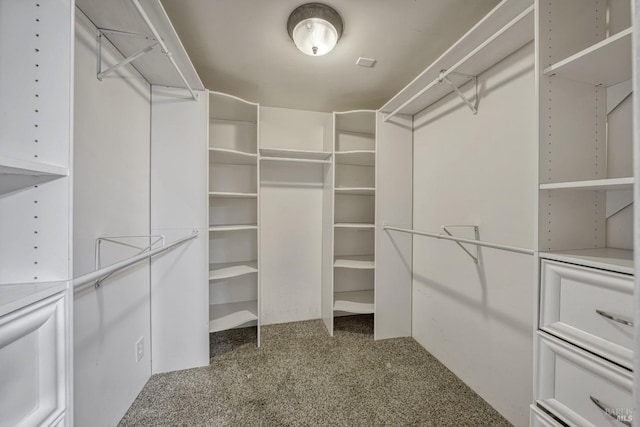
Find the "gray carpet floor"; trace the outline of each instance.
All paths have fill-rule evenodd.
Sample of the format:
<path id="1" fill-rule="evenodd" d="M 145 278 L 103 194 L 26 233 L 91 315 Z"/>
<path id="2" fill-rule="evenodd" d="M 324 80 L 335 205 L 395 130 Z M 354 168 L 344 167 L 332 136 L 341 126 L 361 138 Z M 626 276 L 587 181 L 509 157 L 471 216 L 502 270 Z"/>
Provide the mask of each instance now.
<path id="1" fill-rule="evenodd" d="M 262 327 L 262 347 L 255 347 L 255 328 L 247 328 L 211 334 L 211 366 L 152 376 L 119 425 L 124 426 L 457 426 L 510 426 L 505 419 L 411 338 L 373 341 L 373 316 L 351 316 L 336 319 L 334 338 L 329 337 L 321 320 L 266 326 Z"/>

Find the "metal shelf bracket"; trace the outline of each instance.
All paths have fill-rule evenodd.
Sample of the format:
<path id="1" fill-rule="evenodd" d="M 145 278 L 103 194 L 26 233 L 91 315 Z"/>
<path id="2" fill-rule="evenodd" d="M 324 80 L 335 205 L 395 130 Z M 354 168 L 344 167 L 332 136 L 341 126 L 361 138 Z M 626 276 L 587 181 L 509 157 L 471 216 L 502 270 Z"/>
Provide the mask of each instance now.
<path id="1" fill-rule="evenodd" d="M 446 70 L 442 70 L 440 74 L 439 81 L 444 82 L 451 86 L 455 92 L 470 109 L 474 115 L 478 112 L 477 108 L 478 100 L 477 77 L 456 72 L 452 72 L 446 73 Z M 473 101 L 466 97 L 464 93 L 460 90 L 458 86 L 448 78 L 448 75 L 457 75 L 465 77 L 467 80 L 471 80 L 473 83 Z"/>
<path id="2" fill-rule="evenodd" d="M 457 227 L 458 228 L 462 227 L 467 228 L 473 228 L 474 232 L 474 236 L 475 240 L 479 240 L 479 227 L 475 225 L 442 225 L 441 228 L 443 232 L 452 237 L 455 237 L 446 227 L 453 228 Z M 459 242 L 455 241 L 456 244 L 473 259 L 474 263 L 478 264 L 479 260 L 478 255 L 478 246 L 475 246 L 475 255 L 470 251 Z"/>
<path id="3" fill-rule="evenodd" d="M 102 40 L 104 34 L 111 34 L 130 37 L 146 39 L 149 40 L 149 37 L 141 34 L 114 30 L 102 29 L 98 29 L 97 44 L 97 50 L 98 54 L 97 61 L 97 78 L 100 82 L 104 76 L 112 72 L 150 52 L 154 48 L 159 45 L 159 42 L 157 41 L 133 54 L 114 65 L 102 71 Z"/>

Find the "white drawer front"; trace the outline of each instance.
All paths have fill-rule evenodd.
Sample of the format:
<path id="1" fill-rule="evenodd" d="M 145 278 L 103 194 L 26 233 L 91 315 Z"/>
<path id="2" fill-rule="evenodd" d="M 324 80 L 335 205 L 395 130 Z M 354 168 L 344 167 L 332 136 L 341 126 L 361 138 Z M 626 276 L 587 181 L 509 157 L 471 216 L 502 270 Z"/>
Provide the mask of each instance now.
<path id="1" fill-rule="evenodd" d="M 530 427 L 564 427 L 557 422 L 552 418 L 545 413 L 535 405 L 530 405 Z"/>
<path id="2" fill-rule="evenodd" d="M 562 338 L 631 369 L 634 328 L 621 322 L 633 320 L 633 277 L 626 275 L 551 261 L 543 260 L 541 276 L 540 329 Z"/>
<path id="3" fill-rule="evenodd" d="M 633 406 L 632 391 L 632 374 L 626 370 L 556 338 L 542 332 L 537 332 L 538 365 L 537 392 L 536 401 L 569 425 L 580 427 L 593 426 L 604 426 L 619 427 L 630 425 L 631 411 Z M 592 399 L 596 399 L 605 409 L 600 409 Z"/>

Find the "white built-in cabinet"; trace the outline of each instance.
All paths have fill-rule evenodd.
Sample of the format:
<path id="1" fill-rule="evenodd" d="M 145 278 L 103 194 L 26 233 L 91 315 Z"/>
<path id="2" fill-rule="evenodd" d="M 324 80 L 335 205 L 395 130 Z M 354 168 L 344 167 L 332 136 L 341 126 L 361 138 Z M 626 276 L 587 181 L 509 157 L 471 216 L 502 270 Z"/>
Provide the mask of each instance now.
<path id="1" fill-rule="evenodd" d="M 209 98 L 208 192 L 209 242 L 209 332 L 216 332 L 238 327 L 257 325 L 258 346 L 260 339 L 260 327 L 259 224 L 259 182 L 258 141 L 259 105 L 228 95 L 210 91 Z"/>
<path id="2" fill-rule="evenodd" d="M 375 111 L 369 110 L 334 112 L 334 216 L 333 229 L 334 237 L 333 308 L 334 316 L 353 314 L 371 314 L 375 312 L 374 299 L 375 242 L 376 146 L 375 136 L 376 122 Z M 333 335 L 333 326 L 329 331 Z"/>
<path id="3" fill-rule="evenodd" d="M 0 4 L 0 377 L 3 383 L 0 399 L 0 425 L 71 425 L 71 351 L 70 306 L 71 252 L 71 154 L 73 36 L 74 1 L 43 2 L 39 1 L 3 0 Z"/>
<path id="4" fill-rule="evenodd" d="M 632 127 L 631 6 L 628 0 L 597 1 L 566 0 L 537 3 L 537 52 L 539 112 L 539 199 L 538 242 L 540 266 L 535 343 L 535 403 L 532 407 L 531 425 L 560 425 L 544 414 L 549 414 L 567 424 L 584 426 L 629 425 L 634 404 L 632 396 L 632 372 L 634 325 L 633 288 L 633 186 L 635 182 L 632 159 Z"/>

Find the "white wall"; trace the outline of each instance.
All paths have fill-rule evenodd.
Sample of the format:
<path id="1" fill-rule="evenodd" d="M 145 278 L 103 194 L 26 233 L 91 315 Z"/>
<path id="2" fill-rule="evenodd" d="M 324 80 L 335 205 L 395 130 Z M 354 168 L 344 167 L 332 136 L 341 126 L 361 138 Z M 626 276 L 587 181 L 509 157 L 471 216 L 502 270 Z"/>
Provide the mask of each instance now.
<path id="1" fill-rule="evenodd" d="M 325 166 L 317 164 L 263 161 L 261 165 L 260 203 L 261 311 L 263 325 L 320 318 L 322 265 L 323 177 Z M 320 151 L 324 149 L 326 137 L 331 138 L 332 114 L 270 107 L 260 107 L 260 148 L 282 148 Z"/>
<path id="2" fill-rule="evenodd" d="M 94 240 L 101 235 L 149 234 L 149 209 L 150 93 L 148 84 L 124 66 L 122 76 L 110 75 L 101 82 L 96 79 L 95 33 L 79 21 L 76 26 L 75 91 L 74 202 L 74 277 L 94 270 Z M 75 424 L 79 426 L 112 426 L 117 424 L 150 376 L 150 280 L 148 262 L 107 279 L 100 289 L 90 289 L 74 299 L 74 364 Z M 136 364 L 135 343 L 141 337 L 145 338 L 145 356 Z M 109 252 L 107 263 L 131 255 L 129 251 L 121 250 Z"/>
<path id="3" fill-rule="evenodd" d="M 481 240 L 528 248 L 534 248 L 535 198 L 537 179 L 533 43 L 478 76 L 480 97 L 479 112 L 475 116 L 457 97 L 450 95 L 414 118 L 414 139 L 413 224 L 415 229 L 439 233 L 441 224 L 478 224 Z M 455 243 L 415 236 L 413 246 L 413 337 L 517 427 L 528 425 L 528 406 L 532 400 L 532 355 L 534 263 L 531 256 L 488 249 L 480 249 L 480 263 L 476 265 Z M 473 233 L 462 229 L 452 229 L 455 235 L 473 238 Z"/>

